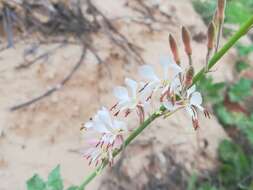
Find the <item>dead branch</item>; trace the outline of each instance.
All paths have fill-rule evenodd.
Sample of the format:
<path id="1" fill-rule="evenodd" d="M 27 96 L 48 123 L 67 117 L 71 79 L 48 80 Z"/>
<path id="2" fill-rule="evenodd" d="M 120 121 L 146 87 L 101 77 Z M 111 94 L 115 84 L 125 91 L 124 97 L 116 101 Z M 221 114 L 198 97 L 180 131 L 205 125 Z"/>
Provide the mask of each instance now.
<path id="1" fill-rule="evenodd" d="M 44 53 L 43 53 L 32 60 L 30 61 L 25 58 L 25 55 L 24 57 L 25 61 L 14 68 L 18 70 L 27 68 L 39 61 L 45 58 L 47 58 L 54 53 L 55 53 L 55 51 L 65 46 L 66 44 L 63 43 L 54 48 Z"/>
<path id="2" fill-rule="evenodd" d="M 61 82 L 57 84 L 49 90 L 38 96 L 32 99 L 16 105 L 11 107 L 10 110 L 11 111 L 15 111 L 28 106 L 34 103 L 51 95 L 55 92 L 61 90 L 64 86 L 73 76 L 80 67 L 84 62 L 85 54 L 86 56 L 87 49 L 85 46 L 82 51 L 82 53 L 79 60 L 72 69 L 64 78 Z"/>

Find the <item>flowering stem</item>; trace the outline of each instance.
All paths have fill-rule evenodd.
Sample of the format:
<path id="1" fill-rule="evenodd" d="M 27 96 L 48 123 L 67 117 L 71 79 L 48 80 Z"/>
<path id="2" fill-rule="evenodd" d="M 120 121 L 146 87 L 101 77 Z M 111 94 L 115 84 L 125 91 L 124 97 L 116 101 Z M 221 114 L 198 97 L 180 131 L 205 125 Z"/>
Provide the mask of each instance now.
<path id="1" fill-rule="evenodd" d="M 244 35 L 245 35 L 252 26 L 253 24 L 253 14 L 250 19 L 244 24 L 240 27 L 240 28 L 229 40 L 218 52 L 214 54 L 214 55 L 210 60 L 208 64 L 207 69 L 203 68 L 197 73 L 193 79 L 193 84 L 200 80 L 205 74 L 207 72 L 217 63 L 230 48 Z"/>
<path id="2" fill-rule="evenodd" d="M 210 60 L 207 67 L 207 70 L 210 70 L 222 57 L 242 36 L 246 34 L 253 24 L 253 15 L 231 38 Z M 165 113 L 166 109 L 164 106 L 161 106 L 159 110 L 160 111 L 155 112 L 149 117 L 137 128 L 131 133 L 125 141 L 122 147 L 119 149 L 113 152 L 113 157 L 115 157 L 127 146 L 151 123 L 157 118 L 161 116 Z M 84 190 L 85 187 L 109 164 L 108 160 L 104 160 L 94 171 L 87 176 L 79 187 L 79 190 Z M 205 67 L 204 67 L 197 73 L 193 79 L 193 84 L 195 83 L 203 77 L 206 73 Z M 170 113 L 167 114 L 170 115 Z"/>
<path id="3" fill-rule="evenodd" d="M 123 146 L 121 146 L 121 148 L 113 152 L 113 157 L 115 157 L 127 146 L 151 123 L 157 118 L 161 116 L 164 112 L 166 109 L 162 106 L 159 111 L 155 112 L 149 117 L 137 128 L 132 132 L 124 142 Z M 94 171 L 87 176 L 81 185 L 80 184 L 79 190 L 83 190 L 89 182 L 99 174 L 101 170 L 105 168 L 108 164 L 109 162 L 106 160 L 104 160 Z"/>

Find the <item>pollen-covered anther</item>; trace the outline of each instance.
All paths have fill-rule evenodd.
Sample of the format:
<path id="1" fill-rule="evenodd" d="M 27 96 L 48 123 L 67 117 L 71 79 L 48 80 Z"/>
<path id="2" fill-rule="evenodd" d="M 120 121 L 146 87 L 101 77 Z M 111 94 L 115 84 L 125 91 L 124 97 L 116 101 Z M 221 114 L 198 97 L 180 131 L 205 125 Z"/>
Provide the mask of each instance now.
<path id="1" fill-rule="evenodd" d="M 121 110 L 117 111 L 116 113 L 114 113 L 115 118 L 116 117 L 119 115 L 120 111 Z"/>
<path id="2" fill-rule="evenodd" d="M 117 106 L 118 104 L 118 102 L 114 104 L 110 109 L 110 111 L 114 110 Z"/>
<path id="3" fill-rule="evenodd" d="M 140 93 L 141 92 L 147 87 L 149 83 L 147 82 L 138 92 Z"/>

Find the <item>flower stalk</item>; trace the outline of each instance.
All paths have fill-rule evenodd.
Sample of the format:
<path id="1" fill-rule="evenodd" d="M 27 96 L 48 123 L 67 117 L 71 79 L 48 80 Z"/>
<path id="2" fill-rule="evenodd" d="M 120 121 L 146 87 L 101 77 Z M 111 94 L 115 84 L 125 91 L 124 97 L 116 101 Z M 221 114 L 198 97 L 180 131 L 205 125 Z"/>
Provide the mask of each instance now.
<path id="1" fill-rule="evenodd" d="M 243 24 L 240 28 L 230 39 L 210 60 L 207 67 L 207 70 L 210 70 L 223 56 L 241 37 L 247 33 L 249 29 L 253 26 L 253 14 L 252 17 L 244 24 Z M 115 157 L 126 147 L 146 128 L 156 119 L 165 114 L 166 117 L 170 115 L 174 111 L 168 112 L 166 112 L 166 108 L 162 105 L 159 110 L 155 112 L 150 116 L 137 128 L 132 132 L 124 142 L 121 147 L 122 148 L 116 149 L 113 153 L 113 157 Z M 79 190 L 84 190 L 87 185 L 109 164 L 109 160 L 103 160 L 101 164 L 97 166 L 95 170 L 86 177 L 79 187 Z M 205 66 L 193 77 L 192 85 L 198 81 L 205 75 L 206 71 Z"/>

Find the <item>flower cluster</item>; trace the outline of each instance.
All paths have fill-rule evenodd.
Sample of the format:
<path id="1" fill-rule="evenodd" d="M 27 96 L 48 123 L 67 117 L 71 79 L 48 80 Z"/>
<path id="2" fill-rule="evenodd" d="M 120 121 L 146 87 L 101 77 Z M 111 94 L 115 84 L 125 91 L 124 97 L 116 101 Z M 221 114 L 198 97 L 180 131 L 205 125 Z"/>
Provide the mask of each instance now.
<path id="1" fill-rule="evenodd" d="M 169 57 L 163 57 L 160 61 L 160 67 L 162 72 L 159 72 L 150 65 L 142 65 L 139 69 L 139 74 L 143 79 L 143 81 L 139 82 L 129 78 L 125 78 L 125 86 L 119 86 L 113 89 L 113 93 L 116 99 L 116 103 L 109 109 L 104 107 L 97 112 L 95 116 L 86 123 L 82 127 L 92 138 L 87 141 L 90 146 L 85 152 L 84 156 L 96 165 L 101 161 L 106 160 L 111 164 L 113 163 L 114 151 L 123 147 L 124 145 L 124 138 L 131 132 L 123 119 L 125 120 L 130 113 L 137 113 L 140 123 L 144 122 L 147 109 L 150 105 L 151 101 L 158 97 L 161 106 L 166 110 L 161 115 L 165 116 L 179 110 L 185 110 L 190 115 L 194 129 L 199 128 L 198 111 L 203 112 L 206 117 L 209 117 L 209 113 L 202 107 L 202 95 L 197 91 L 195 86 L 192 82 L 194 71 L 191 56 L 192 52 L 190 42 L 190 37 L 187 30 L 183 27 L 182 32 L 183 40 L 185 47 L 185 51 L 189 58 L 189 64 L 188 68 L 184 69 L 180 66 L 180 61 L 176 43 L 174 39 L 171 35 L 169 40 L 174 60 Z"/>

